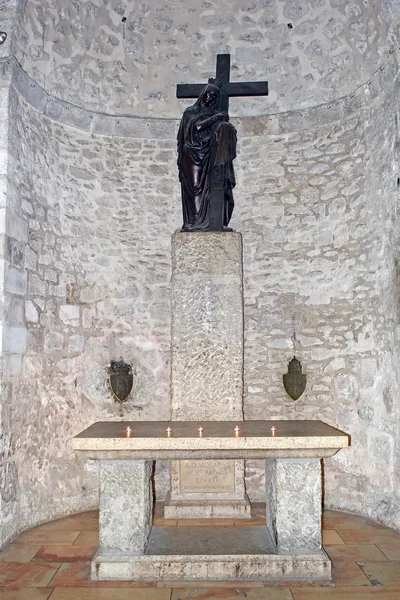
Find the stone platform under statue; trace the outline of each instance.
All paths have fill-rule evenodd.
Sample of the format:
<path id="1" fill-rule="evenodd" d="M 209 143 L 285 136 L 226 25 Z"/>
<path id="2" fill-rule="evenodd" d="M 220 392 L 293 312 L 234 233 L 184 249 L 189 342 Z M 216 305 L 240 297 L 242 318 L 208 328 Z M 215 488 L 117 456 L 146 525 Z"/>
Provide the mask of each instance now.
<path id="1" fill-rule="evenodd" d="M 258 421 L 188 422 L 97 422 L 73 439 L 73 448 L 84 453 L 87 459 L 98 460 L 100 467 L 100 548 L 93 560 L 91 574 L 93 580 L 252 580 L 331 579 L 331 562 L 321 547 L 321 517 L 322 499 L 321 458 L 328 458 L 350 443 L 347 434 L 320 421 Z M 266 459 L 266 524 L 261 526 L 221 527 L 152 527 L 152 461 L 158 459 L 195 460 L 241 460 L 250 458 Z"/>
<path id="2" fill-rule="evenodd" d="M 179 233 L 172 236 L 171 332 L 171 417 L 173 421 L 243 421 L 243 291 L 242 236 L 236 232 L 217 233 L 213 232 Z M 171 488 L 165 503 L 164 516 L 170 519 L 199 518 L 250 518 L 250 503 L 245 490 L 244 460 L 228 461 L 218 459 L 211 462 L 179 460 L 171 461 Z"/>

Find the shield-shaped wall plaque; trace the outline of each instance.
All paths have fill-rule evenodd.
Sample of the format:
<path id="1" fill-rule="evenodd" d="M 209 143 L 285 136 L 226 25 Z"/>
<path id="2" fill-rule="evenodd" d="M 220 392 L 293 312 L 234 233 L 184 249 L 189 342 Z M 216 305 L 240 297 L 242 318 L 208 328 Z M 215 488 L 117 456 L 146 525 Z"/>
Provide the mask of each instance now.
<path id="1" fill-rule="evenodd" d="M 128 398 L 133 386 L 133 376 L 132 367 L 129 363 L 124 363 L 122 359 L 121 361 L 112 361 L 108 368 L 109 382 L 110 389 L 116 401 L 121 403 L 125 402 Z"/>
<path id="2" fill-rule="evenodd" d="M 305 374 L 302 374 L 302 368 L 301 364 L 296 357 L 292 357 L 294 358 L 289 362 L 288 367 L 288 373 L 283 375 L 283 381 L 284 387 L 289 396 L 294 400 L 297 400 L 303 393 L 306 387 L 307 377 Z"/>

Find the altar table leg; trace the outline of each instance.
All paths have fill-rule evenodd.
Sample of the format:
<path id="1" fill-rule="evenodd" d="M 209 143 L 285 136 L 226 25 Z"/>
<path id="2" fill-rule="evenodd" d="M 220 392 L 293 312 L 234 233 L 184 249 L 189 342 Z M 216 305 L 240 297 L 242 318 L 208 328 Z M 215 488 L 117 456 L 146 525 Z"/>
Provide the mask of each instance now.
<path id="1" fill-rule="evenodd" d="M 99 553 L 104 554 L 144 554 L 151 528 L 153 496 L 151 483 L 152 461 L 147 460 L 100 460 L 100 505 L 99 524 L 100 534 Z"/>
<path id="2" fill-rule="evenodd" d="M 321 522 L 322 500 L 321 467 L 321 459 L 266 459 L 266 520 L 267 528 L 276 547 L 277 553 L 295 552 L 299 551 L 312 552 L 321 550 Z"/>

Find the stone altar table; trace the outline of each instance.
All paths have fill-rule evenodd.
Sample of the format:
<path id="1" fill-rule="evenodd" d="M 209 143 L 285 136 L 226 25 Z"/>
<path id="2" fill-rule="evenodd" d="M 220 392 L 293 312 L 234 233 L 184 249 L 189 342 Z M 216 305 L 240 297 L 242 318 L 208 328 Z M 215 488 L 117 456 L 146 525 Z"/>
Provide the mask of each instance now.
<path id="1" fill-rule="evenodd" d="M 326 579 L 331 578 L 331 563 L 321 546 L 321 504 L 322 500 L 321 459 L 332 456 L 340 449 L 349 445 L 349 438 L 345 433 L 319 421 L 226 421 L 218 422 L 97 422 L 73 439 L 73 448 L 84 453 L 87 459 L 98 460 L 100 465 L 100 536 L 99 549 L 93 560 L 91 574 L 94 580 L 167 580 Z M 152 527 L 152 461 L 158 459 L 212 460 L 217 459 L 243 459 L 248 458 L 266 459 L 266 526 L 236 527 Z"/>

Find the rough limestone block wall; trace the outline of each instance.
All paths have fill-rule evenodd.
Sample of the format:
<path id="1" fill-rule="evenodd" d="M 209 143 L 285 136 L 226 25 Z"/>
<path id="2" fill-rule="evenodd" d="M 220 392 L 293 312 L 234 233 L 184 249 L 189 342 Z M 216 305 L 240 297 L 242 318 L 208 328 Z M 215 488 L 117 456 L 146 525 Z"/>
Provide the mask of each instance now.
<path id="1" fill-rule="evenodd" d="M 6 218 L 7 200 L 8 131 L 8 99 L 11 76 L 11 65 L 6 58 L 11 54 L 12 34 L 16 5 L 15 0 L 6 0 L 0 3 L 0 30 L 8 33 L 7 39 L 0 47 L 0 352 L 1 356 L 0 383 L 0 546 L 16 532 L 17 505 L 16 498 L 18 484 L 16 463 L 13 456 L 10 396 L 10 378 L 20 370 L 22 347 L 16 348 L 22 339 L 18 336 L 15 345 L 13 325 L 21 325 L 22 314 L 20 309 L 24 300 L 13 293 L 20 282 L 18 266 L 20 248 L 14 237 L 7 238 L 10 228 Z M 17 294 L 22 290 L 17 289 Z"/>
<path id="2" fill-rule="evenodd" d="M 6 232 L 7 169 L 8 157 L 8 102 L 11 73 L 3 59 L 0 63 L 0 254 L 0 343 L 1 365 L 0 418 L 0 547 L 10 535 L 7 536 L 6 529 L 13 520 L 17 508 L 14 502 L 14 493 L 16 488 L 15 465 L 12 459 L 11 444 L 11 429 L 8 388 L 4 380 L 3 373 L 4 369 L 3 365 L 5 361 L 3 343 L 3 331 L 5 319 L 5 296 L 4 291 Z"/>
<path id="3" fill-rule="evenodd" d="M 235 120 L 239 135 L 237 206 L 232 225 L 244 234 L 245 303 L 245 418 L 320 418 L 353 434 L 352 447 L 326 462 L 326 502 L 331 506 L 350 509 L 395 525 L 397 437 L 399 415 L 394 332 L 398 323 L 393 247 L 397 174 L 394 161 L 397 133 L 394 115 L 397 63 L 394 53 L 373 78 L 352 95 L 332 104 L 280 116 Z M 124 412 L 127 419 L 169 418 L 170 234 L 180 223 L 179 192 L 175 169 L 175 138 L 177 122 L 153 124 L 146 120 L 103 117 L 59 107 L 36 90 L 28 103 L 17 90 L 12 93 L 11 152 L 13 168 L 10 173 L 10 196 L 17 198 L 29 232 L 24 254 L 28 283 L 25 314 L 29 337 L 20 377 L 12 382 L 13 426 L 19 485 L 18 498 L 20 527 L 96 505 L 98 480 L 90 464 L 86 468 L 69 449 L 67 439 L 95 420 L 120 417 L 105 385 L 105 365 L 120 354 L 136 368 L 135 391 Z M 309 378 L 306 393 L 295 404 L 285 396 L 281 377 L 293 352 L 293 342 Z M 262 465 L 249 461 L 247 484 L 251 499 L 263 498 Z M 13 86 L 21 91 L 33 89 L 17 68 Z M 156 477 L 159 498 L 169 489 L 163 468 Z M 46 117 L 38 109 L 46 104 L 64 123 Z"/>
<path id="4" fill-rule="evenodd" d="M 306 113 L 294 114 L 289 132 L 269 134 L 269 122 L 263 118 L 251 122 L 251 128 L 242 127 L 240 167 L 249 179 L 238 210 L 244 236 L 245 304 L 245 418 L 319 418 L 352 434 L 352 447 L 325 462 L 326 485 L 325 500 L 328 505 L 367 514 L 399 528 L 396 463 L 398 454 L 398 370 L 396 359 L 398 317 L 397 282 L 394 247 L 398 175 L 394 152 L 398 137 L 395 115 L 398 81 L 393 82 L 393 71 L 387 66 L 379 72 L 380 82 L 374 78 L 362 93 L 369 97 L 368 107 L 353 110 L 360 97 L 349 98 L 338 105 L 325 106 L 333 121 L 315 112 L 315 128 L 305 126 Z M 309 378 L 306 393 L 295 404 L 286 396 L 282 386 L 282 376 L 294 352 L 301 361 Z M 248 484 L 251 496 L 257 495 L 263 475 L 262 465 L 248 462 Z"/>
<path id="5" fill-rule="evenodd" d="M 2 0 L 0 7 L 0 31 L 7 32 L 7 39 L 0 46 L 0 59 L 6 59 L 14 54 L 14 37 L 12 34 L 15 24 L 15 18 L 17 10 L 17 0 Z"/>
<path id="6" fill-rule="evenodd" d="M 0 337 L 1 359 L 0 460 L 0 543 L 14 534 L 17 529 L 17 519 L 18 469 L 14 450 L 12 392 L 13 382 L 19 378 L 21 373 L 22 357 L 26 350 L 27 334 L 24 317 L 24 305 L 27 282 L 27 277 L 24 268 L 23 251 L 27 238 L 27 227 L 25 222 L 19 215 L 17 198 L 11 194 L 7 184 L 7 173 L 15 168 L 8 146 L 9 120 L 9 93 L 11 77 L 11 63 L 6 59 L 0 59 L 0 253 Z"/>
<path id="7" fill-rule="evenodd" d="M 90 109 L 110 114 L 172 117 L 176 118 L 180 111 L 175 95 L 175 84 L 190 81 L 205 82 L 214 75 L 216 53 L 232 53 L 233 79 L 256 80 L 268 78 L 271 90 L 268 104 L 262 99 L 232 101 L 232 114 L 258 115 L 314 106 L 344 96 L 369 79 L 379 66 L 394 42 L 391 31 L 392 17 L 387 2 L 356 0 L 220 0 L 213 1 L 183 0 L 148 0 L 108 2 L 85 0 L 79 2 L 42 0 L 19 2 L 17 25 L 15 31 L 15 51 L 17 58 L 27 72 L 53 96 Z"/>
<path id="8" fill-rule="evenodd" d="M 366 514 L 392 527 L 400 529 L 400 470 L 400 410 L 398 353 L 400 336 L 399 324 L 398 205 L 400 195 L 399 164 L 399 143 L 400 137 L 398 100 L 400 88 L 399 77 L 371 107 L 369 116 L 365 121 L 365 143 L 368 150 L 365 165 L 365 181 L 368 192 L 357 227 L 366 233 L 363 253 L 357 261 L 365 260 L 364 277 L 359 274 L 357 304 L 362 305 L 368 297 L 369 311 L 364 309 L 365 318 L 369 321 L 368 325 L 354 330 L 353 340 L 349 339 L 347 363 L 352 365 L 347 382 L 341 370 L 333 382 L 342 404 L 336 421 L 353 434 L 353 447 L 348 455 L 339 454 L 326 471 L 326 501 L 332 506 L 358 512 L 360 505 Z M 356 347 L 362 340 L 364 336 L 363 351 L 359 354 Z"/>
<path id="9" fill-rule="evenodd" d="M 397 71 L 391 16 L 380 3 L 315 0 L 301 2 L 266 0 L 243 3 L 152 2 L 130 3 L 48 3 L 20 2 L 13 49 L 33 80 L 14 64 L 8 156 L 7 247 L 7 329 L 17 328 L 19 346 L 6 354 L 3 391 L 5 432 L 13 432 L 5 441 L 8 470 L 3 484 L 9 517 L 18 529 L 97 505 L 98 479 L 91 464 L 84 466 L 67 445 L 71 436 L 97 419 L 120 418 L 107 389 L 105 368 L 110 359 L 124 357 L 136 370 L 134 393 L 124 412 L 127 419 L 169 418 L 170 235 L 180 224 L 179 188 L 176 173 L 176 131 L 183 104 L 173 100 L 177 81 L 204 81 L 214 73 L 215 52 L 232 52 L 233 79 L 270 79 L 270 99 L 232 101 L 232 114 L 271 116 L 235 119 L 239 134 L 237 205 L 232 224 L 244 236 L 245 302 L 245 417 L 321 418 L 352 433 L 353 447 L 326 462 L 326 502 L 331 506 L 354 510 L 400 528 L 395 511 L 399 485 L 399 402 L 396 357 L 398 331 L 395 211 L 398 126 L 394 113 L 399 91 L 392 85 Z M 294 350 L 308 375 L 308 390 L 296 404 L 286 399 L 280 379 Z M 248 463 L 248 490 L 252 499 L 262 498 L 262 465 Z M 168 490 L 167 469 L 159 469 L 156 480 L 159 497 Z M 105 116 L 103 112 L 143 116 L 139 118 Z M 24 325 L 28 330 L 25 353 Z"/>
<path id="10" fill-rule="evenodd" d="M 168 419 L 170 415 L 169 387 L 170 273 L 170 234 L 179 224 L 177 179 L 174 166 L 175 126 L 172 139 L 152 139 L 143 120 L 143 138 L 122 138 L 94 136 L 52 121 L 36 110 L 14 92 L 11 97 L 12 110 L 10 151 L 14 167 L 10 174 L 11 193 L 20 201 L 19 209 L 29 234 L 23 253 L 27 287 L 24 317 L 28 328 L 28 339 L 20 376 L 13 386 L 13 432 L 19 484 L 19 528 L 69 512 L 84 510 L 97 504 L 98 476 L 70 450 L 68 442 L 78 431 L 99 419 L 120 419 L 120 413 L 106 386 L 106 368 L 111 359 L 131 361 L 135 371 L 134 392 L 124 411 L 124 419 Z M 165 491 L 169 487 L 160 478 Z"/>

